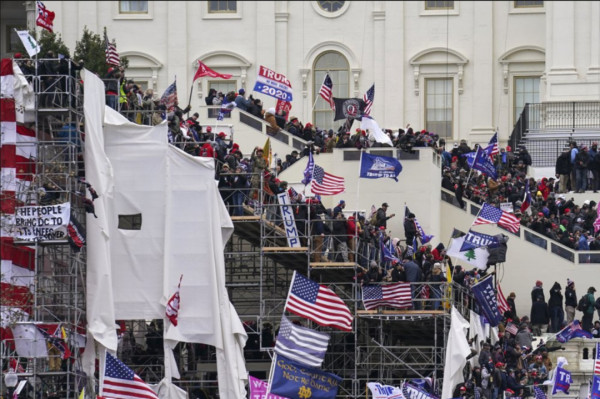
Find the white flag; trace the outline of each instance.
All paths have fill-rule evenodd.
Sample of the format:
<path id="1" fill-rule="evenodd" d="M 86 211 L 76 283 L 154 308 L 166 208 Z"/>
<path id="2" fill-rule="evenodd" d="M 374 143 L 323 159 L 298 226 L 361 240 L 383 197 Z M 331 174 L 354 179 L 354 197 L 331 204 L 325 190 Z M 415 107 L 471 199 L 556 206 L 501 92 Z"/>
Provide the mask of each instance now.
<path id="1" fill-rule="evenodd" d="M 482 247 L 467 251 L 459 251 L 465 239 L 465 236 L 457 238 L 451 239 L 451 244 L 446 254 L 469 263 L 475 266 L 481 270 L 485 270 L 489 256 L 487 249 Z"/>
<path id="2" fill-rule="evenodd" d="M 383 132 L 377 123 L 373 118 L 363 115 L 361 122 L 361 129 L 366 131 L 368 130 L 370 134 L 369 138 L 377 142 L 394 146 L 389 136 Z"/>
<path id="3" fill-rule="evenodd" d="M 371 392 L 373 399 L 390 399 L 394 398 L 399 399 L 404 397 L 400 388 L 387 385 L 383 385 L 378 383 L 367 383 L 367 386 Z"/>
<path id="4" fill-rule="evenodd" d="M 24 46 L 30 57 L 33 57 L 41 51 L 41 49 L 39 45 L 33 37 L 26 30 L 20 31 L 16 31 Z"/>

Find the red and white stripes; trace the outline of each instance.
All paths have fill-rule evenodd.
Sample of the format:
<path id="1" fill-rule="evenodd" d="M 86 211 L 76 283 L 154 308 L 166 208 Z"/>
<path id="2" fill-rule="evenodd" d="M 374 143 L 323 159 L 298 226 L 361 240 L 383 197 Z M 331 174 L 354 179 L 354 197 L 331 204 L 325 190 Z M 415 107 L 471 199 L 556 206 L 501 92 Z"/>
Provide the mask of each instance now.
<path id="1" fill-rule="evenodd" d="M 2 317 L 2 335 L 5 339 L 8 333 L 5 329 L 11 322 L 28 319 L 33 302 L 35 263 L 35 249 L 27 246 L 16 246 L 14 242 L 12 228 L 14 224 L 15 207 L 23 204 L 24 198 L 19 198 L 19 193 L 23 193 L 30 186 L 35 174 L 35 164 L 33 160 L 37 157 L 36 136 L 34 131 L 16 122 L 15 84 L 18 80 L 15 73 L 18 69 L 11 59 L 1 59 L 1 82 L 2 94 L 0 100 L 1 113 L 0 170 L 1 185 L 0 198 L 1 224 L 0 247 L 1 279 L 0 284 L 0 301 Z"/>

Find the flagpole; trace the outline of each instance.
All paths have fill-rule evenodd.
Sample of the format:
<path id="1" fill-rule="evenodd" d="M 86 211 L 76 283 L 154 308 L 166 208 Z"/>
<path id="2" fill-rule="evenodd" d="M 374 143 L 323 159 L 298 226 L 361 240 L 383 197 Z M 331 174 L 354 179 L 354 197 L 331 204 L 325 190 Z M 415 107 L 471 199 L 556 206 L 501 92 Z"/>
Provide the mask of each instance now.
<path id="1" fill-rule="evenodd" d="M 194 81 L 191 86 L 189 98 L 188 103 L 189 106 L 191 104 L 193 88 L 194 88 Z M 189 113 L 190 111 L 187 112 L 187 116 L 189 119 Z"/>

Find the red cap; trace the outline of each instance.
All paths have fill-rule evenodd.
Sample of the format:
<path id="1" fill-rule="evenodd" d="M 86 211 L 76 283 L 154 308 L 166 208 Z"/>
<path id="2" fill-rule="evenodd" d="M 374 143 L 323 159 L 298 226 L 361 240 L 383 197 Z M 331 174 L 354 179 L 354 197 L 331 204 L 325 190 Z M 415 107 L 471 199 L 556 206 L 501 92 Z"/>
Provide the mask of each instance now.
<path id="1" fill-rule="evenodd" d="M 226 134 L 224 132 L 220 132 L 218 135 L 218 137 L 224 138 L 225 136 L 226 138 Z"/>
<path id="2" fill-rule="evenodd" d="M 206 129 L 207 132 L 212 132 L 212 127 L 210 126 L 209 125 Z"/>

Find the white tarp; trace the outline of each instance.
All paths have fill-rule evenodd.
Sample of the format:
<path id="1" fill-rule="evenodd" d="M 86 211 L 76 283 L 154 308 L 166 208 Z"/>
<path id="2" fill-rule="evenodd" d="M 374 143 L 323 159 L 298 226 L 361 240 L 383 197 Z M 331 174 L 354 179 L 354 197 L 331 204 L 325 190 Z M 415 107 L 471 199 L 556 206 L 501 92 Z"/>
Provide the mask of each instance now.
<path id="1" fill-rule="evenodd" d="M 466 358 L 471 352 L 466 336 L 469 324 L 453 305 L 451 312 L 451 322 L 450 331 L 446 348 L 446 352 L 443 381 L 442 398 L 453 398 L 452 394 L 455 386 L 459 383 L 464 382 L 462 371 L 467 362 Z"/>
<path id="2" fill-rule="evenodd" d="M 86 179 L 100 195 L 94 202 L 98 219 L 88 217 L 88 319 L 93 337 L 109 349 L 116 350 L 115 320 L 165 319 L 165 306 L 169 296 L 176 290 L 181 274 L 180 303 L 177 328 L 165 320 L 165 339 L 214 345 L 217 349 L 220 398 L 245 398 L 245 381 L 247 377 L 243 355 L 243 347 L 247 338 L 241 322 L 230 303 L 225 286 L 224 245 L 233 232 L 233 225 L 214 182 L 214 161 L 208 158 L 194 157 L 167 143 L 167 122 L 154 127 L 136 125 L 104 104 L 104 86 L 98 77 L 85 70 L 86 156 Z M 124 218 L 140 222 L 140 229 L 118 228 Z M 103 130 L 102 119 L 88 120 L 88 114 L 96 117 L 105 112 Z M 90 275 L 101 278 L 100 282 L 90 280 Z M 100 297 L 104 308 L 98 306 Z"/>

